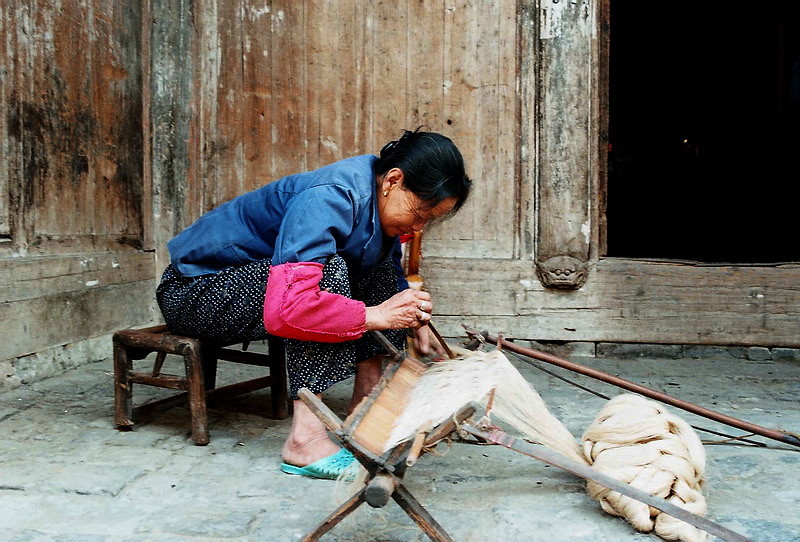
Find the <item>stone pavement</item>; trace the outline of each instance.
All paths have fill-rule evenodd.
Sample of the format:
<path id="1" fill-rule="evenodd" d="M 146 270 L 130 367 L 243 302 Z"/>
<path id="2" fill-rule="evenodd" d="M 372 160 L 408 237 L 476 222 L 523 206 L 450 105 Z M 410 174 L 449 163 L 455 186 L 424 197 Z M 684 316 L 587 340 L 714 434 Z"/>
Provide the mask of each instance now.
<path id="1" fill-rule="evenodd" d="M 188 410 L 179 406 L 141 423 L 131 432 L 116 431 L 113 422 L 112 363 L 107 361 L 85 365 L 63 375 L 0 394 L 0 541 L 75 541 L 297 541 L 334 509 L 334 483 L 285 475 L 278 470 L 280 448 L 290 421 L 274 421 L 261 414 L 269 404 L 266 390 L 228 401 L 210 410 L 210 445 L 195 447 L 189 438 Z M 636 533 L 625 521 L 607 515 L 585 494 L 583 480 L 501 447 L 460 445 L 438 456 L 429 453 L 406 475 L 406 485 L 457 541 L 586 541 L 661 540 L 653 536 Z M 800 363 L 793 361 L 610 359 L 573 359 L 754 423 L 800 432 Z M 709 518 L 760 541 L 800 541 L 800 450 L 770 440 L 768 448 L 726 444 L 707 445 Z M 321 539 L 335 541 L 409 541 L 428 540 L 392 501 L 383 510 L 364 507 Z M 555 413 L 578 436 L 602 406 L 603 400 L 566 384 L 527 365 L 517 364 Z M 332 388 L 324 399 L 336 413 L 345 410 L 349 380 Z M 220 385 L 258 369 L 221 363 Z M 609 396 L 620 392 L 615 387 L 554 369 Z M 693 424 L 724 431 L 736 431 L 673 409 Z M 133 391 L 137 403 L 165 392 L 138 386 Z M 701 439 L 719 439 L 701 432 Z"/>

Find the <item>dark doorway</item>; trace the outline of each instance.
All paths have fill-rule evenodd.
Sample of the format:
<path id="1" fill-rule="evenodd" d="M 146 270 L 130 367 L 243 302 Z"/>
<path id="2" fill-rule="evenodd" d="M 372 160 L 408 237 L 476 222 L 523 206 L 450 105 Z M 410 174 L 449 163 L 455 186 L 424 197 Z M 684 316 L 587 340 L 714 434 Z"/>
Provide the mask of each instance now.
<path id="1" fill-rule="evenodd" d="M 793 0 L 746 5 L 705 2 L 644 2 L 640 0 L 610 0 L 609 143 L 607 202 L 607 256 L 685 259 L 703 262 L 757 263 L 800 261 L 796 191 L 800 178 L 800 2 Z"/>

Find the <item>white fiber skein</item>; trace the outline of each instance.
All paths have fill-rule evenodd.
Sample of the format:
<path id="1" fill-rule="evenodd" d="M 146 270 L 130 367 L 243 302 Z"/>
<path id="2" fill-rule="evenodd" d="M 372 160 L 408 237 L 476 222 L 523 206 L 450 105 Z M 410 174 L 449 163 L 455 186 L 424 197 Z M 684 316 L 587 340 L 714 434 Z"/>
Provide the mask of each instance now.
<path id="1" fill-rule="evenodd" d="M 601 472 L 664 499 L 693 513 L 701 515 L 708 509 L 702 492 L 705 468 L 705 454 L 701 441 L 686 421 L 667 412 L 663 406 L 637 395 L 626 394 L 615 397 L 606 404 L 583 436 L 583 454 L 588 463 Z M 623 517 L 637 529 L 644 532 L 652 532 L 667 540 L 681 540 L 685 542 L 699 542 L 708 539 L 705 532 L 646 505 L 590 481 L 587 485 L 588 493 L 598 501 L 606 512 Z"/>

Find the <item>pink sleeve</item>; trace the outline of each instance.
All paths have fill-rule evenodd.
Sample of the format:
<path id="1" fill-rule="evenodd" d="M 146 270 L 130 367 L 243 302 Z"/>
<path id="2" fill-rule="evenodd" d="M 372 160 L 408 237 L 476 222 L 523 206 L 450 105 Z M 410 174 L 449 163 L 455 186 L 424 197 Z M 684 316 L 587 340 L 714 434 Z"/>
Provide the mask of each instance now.
<path id="1" fill-rule="evenodd" d="M 294 339 L 332 343 L 356 339 L 365 333 L 366 312 L 364 303 L 343 296 L 319 290 L 319 282 L 322 277 L 322 264 L 311 262 L 279 264 L 270 268 L 264 304 L 264 322 L 266 330 L 271 335 Z"/>

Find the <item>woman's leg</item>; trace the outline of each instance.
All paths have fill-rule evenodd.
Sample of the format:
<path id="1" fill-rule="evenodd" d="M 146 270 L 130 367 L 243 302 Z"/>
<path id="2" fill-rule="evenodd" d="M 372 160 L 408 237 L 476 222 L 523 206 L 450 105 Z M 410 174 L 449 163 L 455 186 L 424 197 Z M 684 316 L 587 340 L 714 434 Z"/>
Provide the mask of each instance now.
<path id="1" fill-rule="evenodd" d="M 384 355 L 379 355 L 357 363 L 352 396 L 348 410 L 349 415 L 366 396 L 370 394 L 379 381 L 382 373 L 383 367 Z"/>
<path id="2" fill-rule="evenodd" d="M 224 344 L 268 338 L 263 322 L 264 295 L 270 268 L 270 260 L 226 269 L 216 274 L 197 277 L 184 277 L 171 266 L 166 269 L 157 291 L 157 298 L 166 322 L 172 332 Z M 354 371 L 355 351 L 353 344 L 328 344 L 286 339 L 286 353 L 294 410 L 291 429 L 283 450 L 284 461 L 303 467 L 338 451 L 339 447 L 330 440 L 323 425 L 296 395 L 303 386 L 318 394 L 336 382 L 352 375 Z M 342 258 L 334 258 L 325 267 L 320 287 L 344 295 L 351 295 L 346 265 Z"/>
<path id="3" fill-rule="evenodd" d="M 291 396 L 294 400 L 294 411 L 291 429 L 282 450 L 283 461 L 294 466 L 305 466 L 336 453 L 340 447 L 330 440 L 323 424 L 297 397 L 298 390 L 305 388 L 318 395 L 336 383 L 352 376 L 355 372 L 356 349 L 354 340 L 341 343 L 325 343 L 285 339 L 286 354 Z M 324 265 L 320 288 L 335 294 L 351 297 L 351 288 L 346 264 L 340 256 L 334 256 Z"/>
<path id="4" fill-rule="evenodd" d="M 296 399 L 292 402 L 294 408 L 290 433 L 282 448 L 281 456 L 284 462 L 297 466 L 306 466 L 336 453 L 341 448 L 328 437 L 326 428 L 313 412 L 308 408 L 302 400 Z"/>
<path id="5" fill-rule="evenodd" d="M 384 361 L 388 352 L 368 334 L 356 341 L 357 371 L 349 411 L 352 412 L 365 396 L 369 395 L 379 381 L 382 373 Z M 353 290 L 354 298 L 363 301 L 368 306 L 377 306 L 398 293 L 398 283 L 396 271 L 391 259 L 373 271 L 354 281 Z M 406 341 L 406 330 L 386 330 L 381 331 L 391 343 L 399 350 L 404 350 Z"/>

